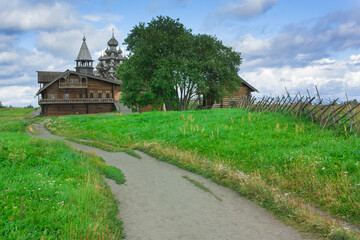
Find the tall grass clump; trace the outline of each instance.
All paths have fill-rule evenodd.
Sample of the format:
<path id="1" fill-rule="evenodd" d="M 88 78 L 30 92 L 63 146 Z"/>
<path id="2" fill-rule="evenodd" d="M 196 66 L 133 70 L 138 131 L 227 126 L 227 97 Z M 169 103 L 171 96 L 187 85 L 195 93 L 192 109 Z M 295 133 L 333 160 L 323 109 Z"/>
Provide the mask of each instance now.
<path id="1" fill-rule="evenodd" d="M 340 135 L 331 131 L 324 130 L 318 125 L 306 120 L 287 114 L 264 112 L 253 112 L 240 109 L 221 109 L 212 111 L 162 112 L 152 112 L 134 115 L 120 116 L 70 116 L 54 119 L 49 126 L 56 134 L 92 140 L 111 142 L 115 145 L 130 146 L 140 143 L 155 143 L 165 146 L 173 146 L 182 151 L 191 151 L 212 162 L 249 174 L 255 174 L 275 189 L 279 189 L 286 194 L 306 201 L 336 217 L 347 220 L 355 224 L 360 224 L 360 173 L 359 169 L 360 151 L 360 139 L 353 136 Z"/>

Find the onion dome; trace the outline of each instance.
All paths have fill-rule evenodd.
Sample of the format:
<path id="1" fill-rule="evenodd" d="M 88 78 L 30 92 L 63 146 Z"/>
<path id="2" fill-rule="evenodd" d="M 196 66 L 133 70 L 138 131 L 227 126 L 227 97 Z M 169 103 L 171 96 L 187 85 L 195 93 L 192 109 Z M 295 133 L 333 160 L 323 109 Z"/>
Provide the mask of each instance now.
<path id="1" fill-rule="evenodd" d="M 108 43 L 108 46 L 113 47 L 111 46 L 116 47 L 118 46 L 118 41 L 115 39 L 114 34 L 113 32 L 112 38 L 108 41 L 107 45 Z"/>

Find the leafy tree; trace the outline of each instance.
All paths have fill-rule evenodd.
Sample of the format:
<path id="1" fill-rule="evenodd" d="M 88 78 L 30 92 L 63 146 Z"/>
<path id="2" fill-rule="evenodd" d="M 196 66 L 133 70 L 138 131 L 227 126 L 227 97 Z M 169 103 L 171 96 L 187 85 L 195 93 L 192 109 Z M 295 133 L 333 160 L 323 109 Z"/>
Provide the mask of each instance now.
<path id="1" fill-rule="evenodd" d="M 0 108 L 5 108 L 5 106 L 1 104 L 3 103 L 0 101 Z"/>
<path id="2" fill-rule="evenodd" d="M 156 107 L 165 103 L 167 110 L 184 110 L 189 109 L 191 99 L 198 98 L 202 95 L 207 98 L 217 100 L 226 94 L 232 93 L 235 87 L 240 86 L 241 78 L 237 75 L 241 61 L 240 53 L 234 51 L 230 48 L 223 45 L 221 41 L 211 36 L 202 34 L 193 35 L 191 29 L 187 29 L 180 22 L 169 17 L 159 16 L 148 24 L 140 23 L 132 29 L 125 42 L 130 53 L 128 60 L 119 66 L 117 73 L 122 81 L 122 101 L 129 107 L 139 107 L 151 104 Z"/>

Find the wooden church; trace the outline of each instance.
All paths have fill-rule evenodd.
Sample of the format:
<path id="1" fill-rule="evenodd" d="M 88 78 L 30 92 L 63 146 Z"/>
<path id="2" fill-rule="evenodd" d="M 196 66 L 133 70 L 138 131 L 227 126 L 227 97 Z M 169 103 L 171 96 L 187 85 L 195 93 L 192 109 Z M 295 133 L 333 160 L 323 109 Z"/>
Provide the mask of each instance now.
<path id="1" fill-rule="evenodd" d="M 99 63 L 94 71 L 92 59 L 84 36 L 80 50 L 76 59 L 76 71 L 67 70 L 64 72 L 59 72 L 37 71 L 38 75 L 38 81 L 40 88 L 36 94 L 39 99 L 39 104 L 41 108 L 42 115 L 47 116 L 68 115 L 75 114 L 86 114 L 117 111 L 132 111 L 119 103 L 121 81 L 115 73 L 118 65 L 122 63 L 126 60 L 121 54 L 121 50 L 117 49 L 118 43 L 113 34 L 112 38 L 108 42 L 108 47 L 105 51 L 106 55 L 99 57 Z"/>

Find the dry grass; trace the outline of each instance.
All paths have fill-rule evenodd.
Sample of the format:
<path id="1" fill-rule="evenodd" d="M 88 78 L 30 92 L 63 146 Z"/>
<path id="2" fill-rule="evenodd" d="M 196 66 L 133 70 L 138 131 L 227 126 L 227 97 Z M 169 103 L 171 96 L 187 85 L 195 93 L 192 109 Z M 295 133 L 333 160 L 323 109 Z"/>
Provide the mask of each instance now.
<path id="1" fill-rule="evenodd" d="M 271 186 L 265 182 L 257 172 L 246 174 L 238 170 L 229 167 L 222 164 L 207 160 L 200 156 L 196 152 L 186 151 L 181 151 L 174 147 L 163 146 L 164 144 L 143 142 L 134 144 L 133 147 L 144 151 L 162 160 L 167 161 L 179 166 L 210 178 L 216 182 L 229 187 L 236 191 L 242 195 L 254 200 L 261 206 L 265 207 L 290 224 L 302 231 L 313 233 L 315 235 L 329 239 L 359 239 L 360 235 L 358 231 L 347 225 L 339 220 L 332 217 L 306 202 L 287 193 L 282 192 L 277 188 Z"/>

